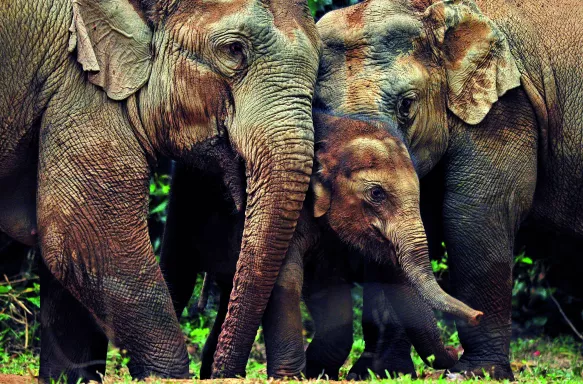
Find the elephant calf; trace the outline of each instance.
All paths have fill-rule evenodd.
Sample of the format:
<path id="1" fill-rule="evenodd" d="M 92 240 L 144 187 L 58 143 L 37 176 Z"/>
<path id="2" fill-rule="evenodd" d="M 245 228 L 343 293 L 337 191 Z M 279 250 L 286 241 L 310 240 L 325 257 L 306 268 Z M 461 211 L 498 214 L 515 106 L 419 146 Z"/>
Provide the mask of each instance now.
<path id="1" fill-rule="evenodd" d="M 452 365 L 452 356 L 444 348 L 435 329 L 435 320 L 430 309 L 420 303 L 418 295 L 432 307 L 458 316 L 472 323 L 477 323 L 481 314 L 443 292 L 436 282 L 429 263 L 425 235 L 419 212 L 419 183 L 407 150 L 400 140 L 390 134 L 391 126 L 315 113 L 314 118 L 318 146 L 316 169 L 311 181 L 312 197 L 305 205 L 263 319 L 267 351 L 269 376 L 300 376 L 305 367 L 300 304 L 303 283 L 305 258 L 318 260 L 316 255 L 346 243 L 380 263 L 397 266 L 393 277 L 398 288 L 389 293 L 396 296 L 404 296 L 394 303 L 409 314 L 400 317 L 405 321 L 413 321 L 412 314 L 417 313 L 415 329 L 424 335 L 412 338 L 424 355 L 436 354 L 439 365 Z M 222 284 L 222 300 L 216 322 L 203 353 L 202 379 L 208 377 L 217 336 L 226 313 L 226 302 L 231 289 L 230 283 L 241 237 L 242 219 L 241 215 L 230 215 L 234 209 L 225 205 L 223 194 L 219 191 L 201 199 L 197 189 L 186 191 L 187 184 L 175 185 L 173 192 L 174 208 L 169 212 L 167 234 L 161 262 L 178 312 L 182 311 L 192 291 L 194 271 L 212 271 Z M 205 218 L 204 224 L 196 223 L 194 232 L 187 221 L 180 222 L 190 214 Z M 202 256 L 197 261 L 181 257 L 185 249 L 193 249 Z M 191 236 L 175 237 L 174 231 L 202 233 L 203 237 L 192 240 Z M 341 305 L 351 313 L 338 313 L 334 321 L 352 317 L 351 306 Z M 351 347 L 351 336 L 344 356 L 335 352 L 333 360 L 343 362 Z M 314 361 L 325 359 L 327 352 L 315 353 Z M 333 306 L 335 298 L 330 296 L 323 302 Z M 177 200 L 190 204 L 176 208 Z M 177 175 L 184 181 L 194 178 L 182 178 L 183 168 Z M 316 322 L 327 320 L 315 315 Z M 313 312 L 321 313 L 321 308 L 313 308 Z M 223 201 L 218 208 L 213 203 Z"/>

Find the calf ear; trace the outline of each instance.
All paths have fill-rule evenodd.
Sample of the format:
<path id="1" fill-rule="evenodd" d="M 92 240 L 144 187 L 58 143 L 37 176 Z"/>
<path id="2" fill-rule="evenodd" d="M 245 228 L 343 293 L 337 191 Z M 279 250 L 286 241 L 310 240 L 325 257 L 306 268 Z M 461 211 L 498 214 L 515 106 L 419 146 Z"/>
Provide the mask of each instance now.
<path id="1" fill-rule="evenodd" d="M 151 69 L 151 59 L 150 46 L 152 38 L 152 32 L 139 8 L 133 5 L 127 0 L 72 0 L 73 18 L 70 30 L 69 51 L 77 50 L 77 60 L 82 66 L 84 71 L 89 72 L 88 78 L 90 82 L 103 88 L 110 98 L 116 100 L 122 100 L 134 93 L 147 82 Z"/>
<path id="2" fill-rule="evenodd" d="M 468 124 L 478 124 L 484 119 L 493 104 L 508 90 L 520 86 L 520 73 L 512 56 L 505 36 L 491 20 L 484 16 L 472 1 L 464 0 L 444 0 L 436 3 L 427 8 L 424 15 L 425 21 L 430 23 L 430 28 L 434 33 L 445 68 L 448 88 L 448 108 L 457 116 Z"/>
<path id="3" fill-rule="evenodd" d="M 317 218 L 321 217 L 327 213 L 330 208 L 331 202 L 331 195 L 329 189 L 325 187 L 318 177 L 319 176 L 313 176 L 311 180 L 311 184 L 314 196 L 314 217 Z"/>

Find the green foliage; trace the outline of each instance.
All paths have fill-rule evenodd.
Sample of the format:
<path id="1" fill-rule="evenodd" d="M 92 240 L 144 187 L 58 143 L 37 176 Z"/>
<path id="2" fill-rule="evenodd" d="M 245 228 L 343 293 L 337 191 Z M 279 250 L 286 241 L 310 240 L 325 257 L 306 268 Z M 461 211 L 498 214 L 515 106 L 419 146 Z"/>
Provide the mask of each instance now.
<path id="1" fill-rule="evenodd" d="M 26 271 L 22 276 L 14 278 L 3 277 L 4 281 L 0 282 L 0 373 L 27 374 L 38 369 L 38 355 L 40 344 L 40 329 L 38 318 L 40 303 L 40 287 L 37 277 Z M 33 254 L 28 255 L 33 260 Z"/>
<path id="2" fill-rule="evenodd" d="M 545 263 L 541 260 L 534 260 L 525 255 L 525 251 L 521 251 L 515 258 L 513 289 L 512 293 L 513 315 L 513 319 L 522 323 L 524 327 L 533 330 L 542 331 L 548 320 L 548 314 L 543 312 L 538 313 L 534 313 L 528 307 L 535 303 L 549 302 L 554 289 L 549 288 L 545 282 L 546 270 Z"/>
<path id="3" fill-rule="evenodd" d="M 163 226 L 166 222 L 167 214 L 167 207 L 169 202 L 170 184 L 170 175 L 164 174 L 159 174 L 155 173 L 150 180 L 149 192 L 150 190 L 149 209 L 150 214 L 149 223 L 151 239 L 155 255 L 159 253 L 162 240 L 162 232 Z"/>
<path id="4" fill-rule="evenodd" d="M 170 190 L 170 175 L 162 175 L 154 174 L 150 181 L 150 215 L 157 215 L 160 221 L 165 222 L 166 218 L 165 213 L 166 208 L 168 204 L 168 198 Z"/>
<path id="5" fill-rule="evenodd" d="M 432 259 L 431 262 L 432 269 L 438 279 L 441 278 L 444 273 L 448 271 L 448 254 L 445 248 L 445 243 L 443 242 L 442 241 L 441 245 L 444 251 L 442 256 L 440 260 L 436 260 Z"/>

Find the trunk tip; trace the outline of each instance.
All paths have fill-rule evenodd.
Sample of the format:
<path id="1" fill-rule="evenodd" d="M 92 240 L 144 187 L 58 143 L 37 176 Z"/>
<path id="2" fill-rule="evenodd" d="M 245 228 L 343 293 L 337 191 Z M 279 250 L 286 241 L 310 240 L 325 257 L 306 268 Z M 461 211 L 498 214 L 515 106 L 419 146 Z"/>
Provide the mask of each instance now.
<path id="1" fill-rule="evenodd" d="M 472 326 L 478 326 L 484 314 L 482 313 L 484 312 L 473 310 L 468 319 L 468 323 Z"/>

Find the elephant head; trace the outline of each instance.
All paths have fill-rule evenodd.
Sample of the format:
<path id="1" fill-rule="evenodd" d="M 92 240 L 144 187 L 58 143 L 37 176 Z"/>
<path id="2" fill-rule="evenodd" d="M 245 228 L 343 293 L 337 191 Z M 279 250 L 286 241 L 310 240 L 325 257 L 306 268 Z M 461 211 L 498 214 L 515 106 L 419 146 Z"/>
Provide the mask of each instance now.
<path id="1" fill-rule="evenodd" d="M 313 129 L 311 106 L 320 52 L 320 40 L 305 0 L 73 0 L 73 19 L 69 49 L 76 52 L 78 61 L 87 72 L 89 81 L 102 88 L 112 100 L 125 100 L 128 117 L 146 153 L 162 153 L 180 161 L 199 166 L 201 150 L 216 142 L 228 142 L 234 152 L 244 163 L 247 186 L 246 191 L 245 224 L 241 249 L 228 315 L 221 336 L 215 362 L 216 374 L 228 376 L 243 375 L 246 362 L 260 320 L 295 228 L 309 183 L 313 158 Z"/>
<path id="2" fill-rule="evenodd" d="M 448 312 L 467 320 L 471 324 L 477 324 L 482 314 L 445 293 L 436 282 L 429 260 L 428 247 L 420 212 L 420 195 L 419 182 L 407 149 L 401 140 L 388 133 L 397 131 L 392 125 L 371 121 L 362 121 L 344 117 L 334 117 L 319 113 L 314 115 L 318 149 L 316 153 L 319 169 L 312 177 L 312 188 L 314 192 L 314 217 L 326 216 L 327 222 L 343 241 L 382 262 L 392 262 L 400 268 L 406 278 L 429 305 L 436 309 Z"/>
<path id="3" fill-rule="evenodd" d="M 471 0 L 371 0 L 346 8 L 328 13 L 317 24 L 324 46 L 315 102 L 321 108 L 344 114 L 357 114 L 395 123 L 410 151 L 416 170 L 421 178 L 434 167 L 446 151 L 451 131 L 456 124 L 477 125 L 484 119 L 495 102 L 508 90 L 520 85 L 520 75 L 504 35 L 492 21 L 483 15 Z"/>

